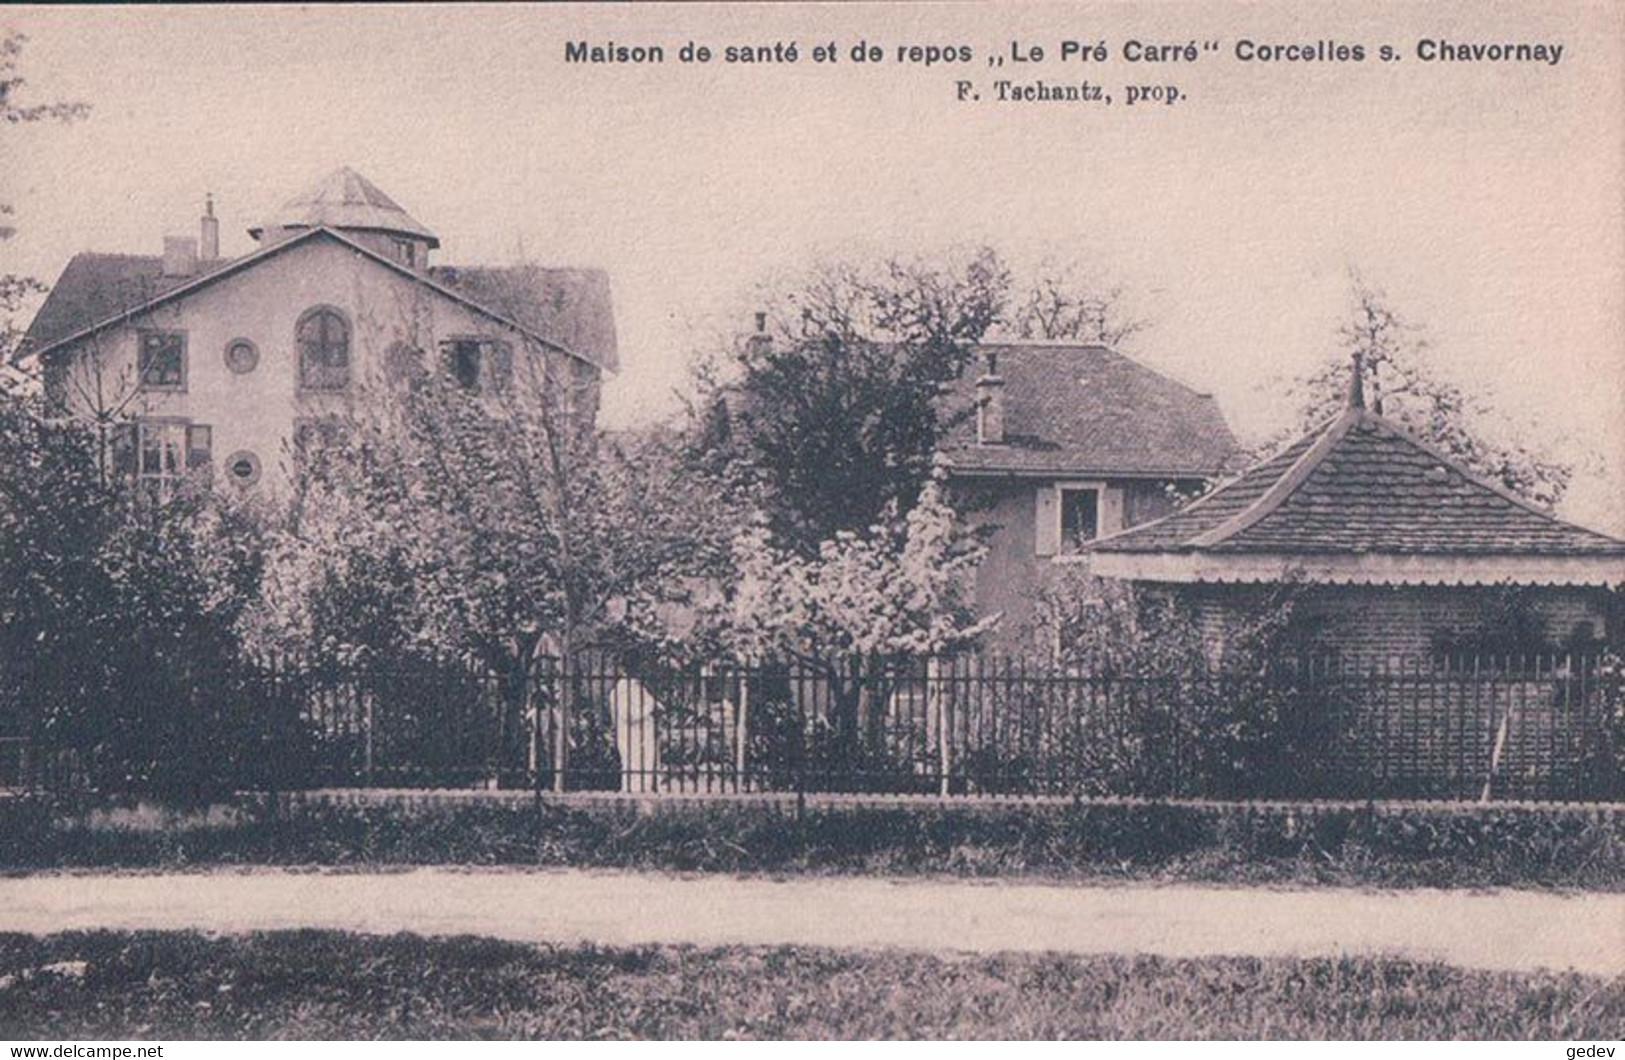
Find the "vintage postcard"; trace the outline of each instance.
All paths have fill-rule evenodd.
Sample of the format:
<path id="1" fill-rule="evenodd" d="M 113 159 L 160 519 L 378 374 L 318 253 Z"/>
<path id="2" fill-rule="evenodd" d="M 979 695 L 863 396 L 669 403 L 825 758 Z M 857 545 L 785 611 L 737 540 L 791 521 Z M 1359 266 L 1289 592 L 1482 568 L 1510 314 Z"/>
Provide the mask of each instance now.
<path id="1" fill-rule="evenodd" d="M 1139 1039 L 1543 1042 L 1541 1056 L 1611 1057 L 1625 1021 L 1625 12 L 1614 2 L 1093 2 L 1089 3 L 160 5 L 0 8 L 0 1033 L 16 1056 L 203 1056 L 199 1040 Z"/>

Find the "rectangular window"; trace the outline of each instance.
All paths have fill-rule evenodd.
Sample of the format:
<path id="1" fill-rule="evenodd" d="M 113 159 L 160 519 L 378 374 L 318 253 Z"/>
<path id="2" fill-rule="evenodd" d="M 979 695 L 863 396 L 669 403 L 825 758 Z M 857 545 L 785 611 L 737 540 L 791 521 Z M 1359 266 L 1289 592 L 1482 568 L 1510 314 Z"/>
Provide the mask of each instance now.
<path id="1" fill-rule="evenodd" d="M 416 244 L 408 240 L 393 240 L 397 260 L 409 267 L 416 267 Z"/>
<path id="2" fill-rule="evenodd" d="M 128 462 L 115 457 L 115 466 L 132 470 L 138 481 L 160 495 L 168 495 L 188 473 L 208 469 L 212 455 L 212 428 L 205 424 L 192 424 L 177 420 L 140 420 L 130 426 L 131 458 Z M 121 443 L 115 438 L 115 448 Z"/>
<path id="3" fill-rule="evenodd" d="M 455 340 L 446 345 L 447 368 L 453 379 L 465 389 L 473 390 L 479 383 L 481 353 L 481 344 L 474 340 Z"/>
<path id="4" fill-rule="evenodd" d="M 1086 543 L 1098 537 L 1100 532 L 1100 490 L 1094 487 L 1080 488 L 1064 488 L 1060 488 L 1061 548 L 1062 553 L 1076 552 Z"/>
<path id="5" fill-rule="evenodd" d="M 442 358 L 447 372 L 464 390 L 493 393 L 506 390 L 512 378 L 512 348 L 506 343 L 480 338 L 456 338 L 442 344 Z"/>
<path id="6" fill-rule="evenodd" d="M 186 338 L 183 332 L 141 331 L 138 335 L 138 367 L 140 388 L 150 390 L 184 390 L 186 383 Z"/>
<path id="7" fill-rule="evenodd" d="M 184 474 L 185 428 L 184 423 L 156 422 L 142 422 L 137 424 L 138 450 L 137 476 L 144 483 L 169 486 Z"/>
<path id="8" fill-rule="evenodd" d="M 212 427 L 205 424 L 190 424 L 187 428 L 187 470 L 191 472 L 208 470 L 212 460 Z"/>

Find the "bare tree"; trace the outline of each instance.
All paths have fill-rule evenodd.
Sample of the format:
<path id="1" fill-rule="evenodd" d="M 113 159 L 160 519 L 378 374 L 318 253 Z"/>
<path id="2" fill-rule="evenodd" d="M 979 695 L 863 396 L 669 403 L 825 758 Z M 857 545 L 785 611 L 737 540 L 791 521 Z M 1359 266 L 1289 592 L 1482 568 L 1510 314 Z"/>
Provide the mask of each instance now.
<path id="1" fill-rule="evenodd" d="M 1120 348 L 1149 327 L 1149 322 L 1130 313 L 1126 307 L 1127 288 L 1119 283 L 1101 283 L 1081 279 L 1076 266 L 1060 266 L 1050 263 L 1041 268 L 1037 277 L 1013 303 L 1008 313 L 1009 323 L 1004 329 L 1014 338 L 1025 340 L 1069 341 Z"/>
<path id="2" fill-rule="evenodd" d="M 702 466 L 740 486 L 767 518 L 776 543 L 810 559 L 840 531 L 863 532 L 912 508 L 930 475 L 939 440 L 948 423 L 940 400 L 971 360 L 976 346 L 1000 317 L 1008 288 L 1008 271 L 993 250 L 983 248 L 957 261 L 894 260 L 871 266 L 844 263 L 824 266 L 776 291 L 765 292 L 764 331 L 733 349 L 727 372 L 702 378 L 694 442 Z"/>
<path id="3" fill-rule="evenodd" d="M 0 38 L 0 128 L 48 122 L 69 122 L 87 117 L 90 109 L 88 103 L 61 101 L 26 103 L 19 98 L 26 83 L 20 72 L 20 57 L 27 37 L 19 33 L 8 33 Z M 9 272 L 0 274 L 0 387 L 16 387 L 27 381 L 17 377 L 13 363 L 23 332 L 17 318 L 29 301 L 46 291 L 46 286 L 34 277 Z M 14 206 L 0 202 L 0 243 L 15 236 Z"/>
<path id="4" fill-rule="evenodd" d="M 1397 423 L 1485 478 L 1530 501 L 1548 507 L 1561 501 L 1575 467 L 1516 439 L 1521 428 L 1495 413 L 1485 401 L 1435 373 L 1429 362 L 1430 345 L 1425 329 L 1404 317 L 1384 291 L 1356 273 L 1350 273 L 1350 314 L 1340 327 L 1338 348 L 1316 372 L 1290 383 L 1287 392 L 1299 409 L 1294 433 L 1312 429 L 1328 420 L 1347 400 L 1355 358 L 1363 365 L 1363 387 L 1367 406 Z M 1286 440 L 1285 435 L 1272 439 L 1269 448 L 1277 447 Z"/>

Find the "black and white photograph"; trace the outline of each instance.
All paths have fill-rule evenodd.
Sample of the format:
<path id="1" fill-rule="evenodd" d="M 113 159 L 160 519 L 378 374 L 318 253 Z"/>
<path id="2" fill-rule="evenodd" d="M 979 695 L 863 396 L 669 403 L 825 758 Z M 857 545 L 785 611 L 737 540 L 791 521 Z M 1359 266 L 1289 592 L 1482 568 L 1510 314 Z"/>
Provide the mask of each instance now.
<path id="1" fill-rule="evenodd" d="M 1612 1 L 1101 0 L 1071 3 L 28 5 L 0 7 L 0 1029 L 9 1057 L 199 1058 L 249 1042 L 704 1040 L 1517 1042 L 1547 1060 L 1612 1057 L 1625 1032 L 1625 9 Z"/>

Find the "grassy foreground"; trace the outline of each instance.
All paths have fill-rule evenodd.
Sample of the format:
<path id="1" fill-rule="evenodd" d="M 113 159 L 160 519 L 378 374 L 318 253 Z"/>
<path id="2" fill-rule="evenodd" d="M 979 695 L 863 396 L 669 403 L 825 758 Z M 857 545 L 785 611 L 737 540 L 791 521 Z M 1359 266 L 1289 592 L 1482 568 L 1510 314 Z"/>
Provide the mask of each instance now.
<path id="1" fill-rule="evenodd" d="M 1393 959 L 1266 960 L 1022 955 L 965 958 L 898 952 L 853 953 L 801 948 L 580 947 L 528 946 L 471 938 L 369 937 L 304 930 L 219 939 L 191 933 L 67 933 L 43 938 L 0 934 L 0 1038 L 48 1040 L 130 1038 L 961 1038 L 1383 1038 L 1612 1039 L 1625 1024 L 1625 984 L 1571 974 L 1484 973 Z"/>

